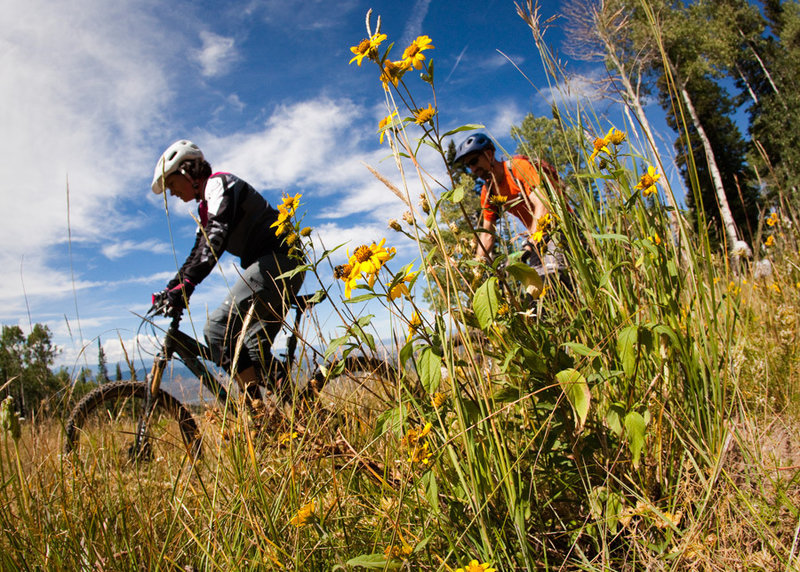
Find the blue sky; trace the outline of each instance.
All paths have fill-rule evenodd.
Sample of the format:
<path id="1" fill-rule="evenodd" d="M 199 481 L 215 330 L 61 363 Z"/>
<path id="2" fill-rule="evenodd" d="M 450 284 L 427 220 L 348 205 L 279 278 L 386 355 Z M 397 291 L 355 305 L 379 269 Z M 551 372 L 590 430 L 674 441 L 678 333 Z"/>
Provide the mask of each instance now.
<path id="1" fill-rule="evenodd" d="M 161 289 L 191 248 L 195 225 L 186 206 L 172 202 L 168 221 L 161 198 L 148 191 L 155 162 L 167 144 L 186 137 L 201 145 L 214 169 L 232 171 L 255 186 L 274 204 L 282 193 L 302 193 L 307 222 L 327 246 L 350 240 L 360 243 L 395 237 L 385 224 L 403 213 L 404 205 L 365 169 L 365 162 L 398 183 L 397 169 L 377 140 L 377 123 L 387 112 L 375 65 L 349 66 L 350 49 L 366 35 L 364 20 L 368 8 L 382 17 L 382 31 L 397 43 L 396 54 L 420 33 L 431 36 L 435 49 L 426 53 L 435 60 L 440 123 L 445 130 L 467 123 L 481 123 L 503 144 L 513 148 L 508 130 L 528 113 L 547 115 L 553 98 L 529 29 L 517 15 L 513 1 L 482 0 L 397 2 L 256 0 L 230 1 L 77 0 L 69 3 L 40 0 L 10 0 L 0 14 L 1 109 L 3 130 L 0 152 L 6 171 L 0 192 L 3 217 L 0 321 L 29 330 L 29 323 L 47 323 L 62 351 L 60 365 L 96 364 L 98 336 L 111 363 L 121 359 L 120 341 L 129 346 L 153 292 Z M 235 278 L 234 260 L 226 257 L 217 272 L 199 287 L 192 300 L 199 332 L 206 307 L 212 310 L 225 294 L 225 280 Z M 579 77 L 600 73 L 586 64 L 573 61 L 568 68 Z M 399 259 L 414 257 L 414 245 L 396 243 Z M 561 48 L 557 24 L 546 36 L 556 50 Z M 544 17 L 556 14 L 559 2 L 543 1 Z"/>

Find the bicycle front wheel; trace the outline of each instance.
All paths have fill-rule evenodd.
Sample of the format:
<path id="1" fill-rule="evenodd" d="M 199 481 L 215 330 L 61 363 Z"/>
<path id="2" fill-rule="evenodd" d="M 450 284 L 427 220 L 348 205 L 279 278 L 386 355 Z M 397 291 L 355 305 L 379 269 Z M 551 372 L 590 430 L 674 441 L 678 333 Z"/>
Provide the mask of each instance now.
<path id="1" fill-rule="evenodd" d="M 184 464 L 188 456 L 191 461 L 200 455 L 200 437 L 197 425 L 190 412 L 175 398 L 162 390 L 153 396 L 155 402 L 149 415 L 144 419 L 148 389 L 144 382 L 122 381 L 102 385 L 89 393 L 76 405 L 67 421 L 65 451 L 95 463 L 121 465 L 139 461 L 153 461 Z"/>

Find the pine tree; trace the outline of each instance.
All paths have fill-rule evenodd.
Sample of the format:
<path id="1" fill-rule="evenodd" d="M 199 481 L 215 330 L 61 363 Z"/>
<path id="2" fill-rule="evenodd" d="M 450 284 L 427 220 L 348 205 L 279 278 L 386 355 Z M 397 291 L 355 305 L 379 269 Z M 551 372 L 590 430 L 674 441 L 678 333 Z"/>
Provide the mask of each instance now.
<path id="1" fill-rule="evenodd" d="M 97 383 L 100 384 L 107 383 L 109 380 L 106 358 L 104 350 L 101 343 L 101 341 L 98 337 L 98 369 L 96 379 Z"/>

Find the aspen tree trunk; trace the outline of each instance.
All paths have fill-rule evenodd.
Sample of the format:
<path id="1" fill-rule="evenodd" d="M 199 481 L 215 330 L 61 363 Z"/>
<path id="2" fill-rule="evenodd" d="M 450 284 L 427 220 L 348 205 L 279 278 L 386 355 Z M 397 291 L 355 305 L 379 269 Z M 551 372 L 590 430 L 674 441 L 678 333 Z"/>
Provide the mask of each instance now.
<path id="1" fill-rule="evenodd" d="M 681 85 L 680 90 L 681 96 L 691 117 L 693 123 L 700 139 L 703 145 L 709 169 L 719 204 L 719 210 L 728 240 L 729 244 L 729 248 L 733 248 L 738 239 L 738 234 L 725 192 L 721 177 L 710 142 L 697 114 L 685 85 Z"/>

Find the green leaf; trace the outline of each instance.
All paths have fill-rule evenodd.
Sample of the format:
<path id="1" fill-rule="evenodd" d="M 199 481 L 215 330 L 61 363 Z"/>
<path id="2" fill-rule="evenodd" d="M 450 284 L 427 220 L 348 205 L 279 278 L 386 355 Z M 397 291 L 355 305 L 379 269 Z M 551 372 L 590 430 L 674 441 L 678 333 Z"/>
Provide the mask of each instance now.
<path id="1" fill-rule="evenodd" d="M 629 243 L 630 241 L 629 237 L 625 235 L 613 233 L 604 234 L 600 234 L 590 233 L 592 237 L 598 240 L 617 240 L 623 242 Z"/>
<path id="2" fill-rule="evenodd" d="M 596 357 L 600 357 L 602 354 L 599 350 L 592 349 L 585 345 L 580 343 L 572 342 L 567 342 L 563 344 L 563 345 L 578 354 L 583 356 L 595 358 Z"/>
<path id="3" fill-rule="evenodd" d="M 274 280 L 284 280 L 292 277 L 301 272 L 304 272 L 313 268 L 311 265 L 305 264 L 307 265 L 299 265 L 291 270 L 285 272 L 274 278 Z"/>
<path id="4" fill-rule="evenodd" d="M 434 514 L 438 514 L 440 512 L 439 501 L 439 493 L 438 484 L 436 480 L 434 471 L 427 471 L 421 479 L 421 484 L 423 485 L 425 492 L 425 496 Z"/>
<path id="5" fill-rule="evenodd" d="M 644 446 L 646 424 L 644 418 L 640 413 L 634 411 L 627 414 L 624 421 L 625 433 L 628 440 L 628 444 L 632 457 L 633 466 L 638 469 L 640 460 L 641 452 Z"/>
<path id="6" fill-rule="evenodd" d="M 621 437 L 623 432 L 623 419 L 625 415 L 625 409 L 622 403 L 614 403 L 610 405 L 606 415 L 606 423 L 611 430 L 617 437 Z"/>
<path id="7" fill-rule="evenodd" d="M 376 553 L 374 554 L 363 555 L 351 559 L 346 562 L 347 566 L 359 567 L 369 569 L 377 569 L 381 570 L 386 569 L 399 569 L 402 565 L 401 561 L 386 560 L 386 556 L 382 553 Z"/>
<path id="8" fill-rule="evenodd" d="M 464 131 L 482 129 L 486 128 L 484 125 L 476 124 L 466 124 L 444 133 L 442 137 L 446 137 Z"/>
<path id="9" fill-rule="evenodd" d="M 465 191 L 464 186 L 458 185 L 453 189 L 452 196 L 450 200 L 454 203 L 459 203 L 463 200 L 465 195 Z"/>
<path id="10" fill-rule="evenodd" d="M 350 298 L 345 300 L 344 303 L 348 304 L 352 304 L 362 302 L 373 299 L 378 297 L 380 295 L 373 293 L 367 293 L 369 294 L 364 294 Z"/>
<path id="11" fill-rule="evenodd" d="M 517 280 L 521 282 L 525 288 L 532 287 L 537 288 L 540 292 L 543 288 L 543 282 L 541 276 L 530 266 L 521 262 L 512 262 L 506 266 L 506 270 Z"/>
<path id="12" fill-rule="evenodd" d="M 437 390 L 441 381 L 441 368 L 442 358 L 430 347 L 425 347 L 422 351 L 417 361 L 417 369 L 420 381 L 427 392 L 431 394 Z"/>
<path id="13" fill-rule="evenodd" d="M 636 368 L 638 349 L 638 345 L 639 327 L 634 325 L 624 328 L 619 334 L 617 340 L 617 351 L 621 361 L 625 375 L 630 378 L 634 376 Z"/>
<path id="14" fill-rule="evenodd" d="M 591 392 L 584 376 L 575 369 L 570 368 L 561 371 L 556 374 L 556 379 L 567 398 L 575 414 L 577 422 L 576 430 L 580 431 L 584 424 L 588 415 L 591 402 Z"/>
<path id="15" fill-rule="evenodd" d="M 498 300 L 497 277 L 491 277 L 480 286 L 475 293 L 472 304 L 473 310 L 481 328 L 485 330 L 493 323 L 496 317 L 499 304 Z"/>
<path id="16" fill-rule="evenodd" d="M 331 341 L 325 351 L 323 356 L 326 361 L 344 344 L 348 341 L 350 335 L 345 335 Z"/>

